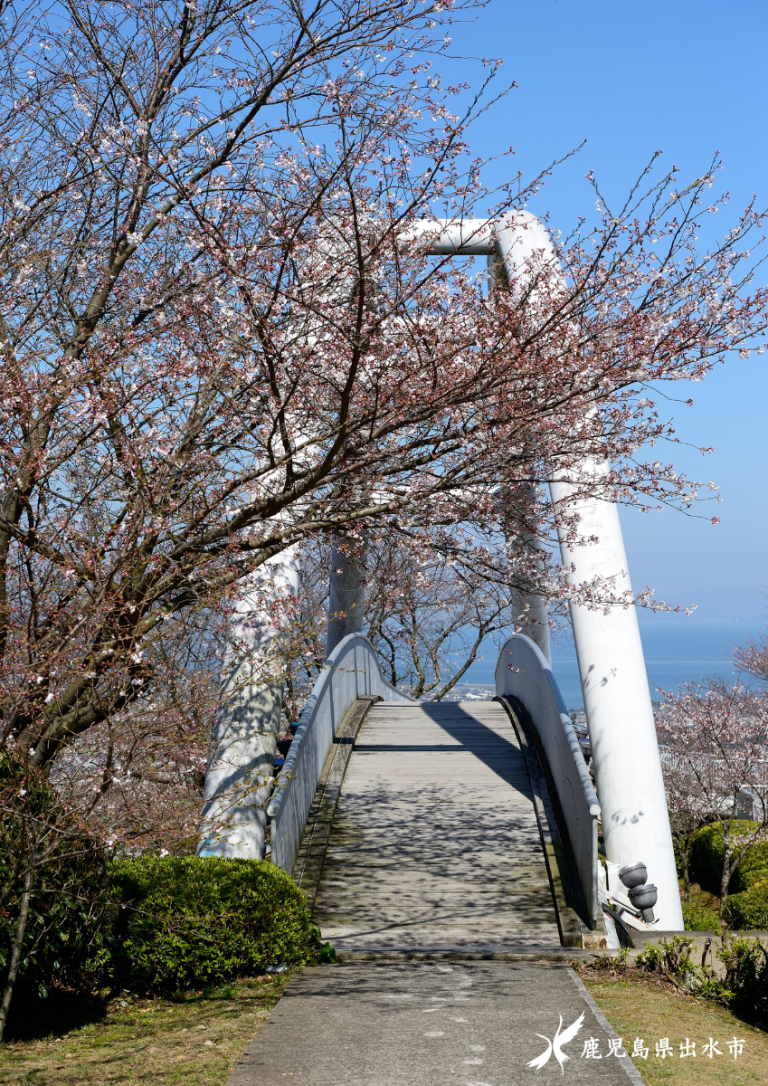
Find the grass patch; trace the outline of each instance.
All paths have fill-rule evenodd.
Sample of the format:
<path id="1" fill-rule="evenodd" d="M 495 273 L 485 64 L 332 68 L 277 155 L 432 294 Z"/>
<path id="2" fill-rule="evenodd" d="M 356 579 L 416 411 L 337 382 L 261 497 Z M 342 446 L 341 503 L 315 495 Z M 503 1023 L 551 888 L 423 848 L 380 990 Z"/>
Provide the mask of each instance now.
<path id="1" fill-rule="evenodd" d="M 765 1031 L 745 1023 L 730 1011 L 707 1000 L 680 992 L 659 978 L 609 976 L 595 970 L 583 970 L 581 975 L 586 987 L 630 1052 L 635 1038 L 642 1038 L 650 1051 L 647 1059 L 638 1058 L 633 1061 L 648 1086 L 742 1086 L 768 1082 L 768 1036 Z M 655 1041 L 667 1037 L 675 1055 L 661 1059 L 655 1055 Z M 735 1036 L 745 1041 L 744 1052 L 735 1060 L 726 1046 Z M 713 1037 L 724 1055 L 709 1058 L 700 1051 Z M 680 1057 L 680 1047 L 687 1039 L 696 1042 L 696 1056 Z"/>
<path id="2" fill-rule="evenodd" d="M 176 1086 L 221 1086 L 283 992 L 288 980 L 289 972 L 236 981 L 209 992 L 193 994 L 177 999 L 141 999 L 119 998 L 109 1003 L 72 999 L 44 1004 L 37 1022 L 25 1024 L 24 1033 L 9 1031 L 8 1042 L 0 1050 L 0 1084 L 34 1083 L 38 1086 Z"/>

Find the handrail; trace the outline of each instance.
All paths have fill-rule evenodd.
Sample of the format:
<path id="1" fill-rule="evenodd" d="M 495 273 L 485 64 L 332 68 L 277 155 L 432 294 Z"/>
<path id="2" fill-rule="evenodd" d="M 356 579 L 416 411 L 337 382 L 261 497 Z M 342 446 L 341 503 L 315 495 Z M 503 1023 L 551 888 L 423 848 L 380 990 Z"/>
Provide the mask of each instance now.
<path id="1" fill-rule="evenodd" d="M 292 871 L 302 834 L 324 763 L 339 726 L 354 702 L 362 696 L 376 696 L 389 701 L 413 701 L 382 677 L 375 649 L 363 635 L 354 633 L 346 636 L 331 653 L 300 716 L 299 724 L 272 796 L 267 806 L 267 814 L 271 820 L 271 857 L 273 862 L 288 873 Z"/>
<path id="2" fill-rule="evenodd" d="M 510 637 L 501 649 L 495 675 L 497 695 L 512 695 L 523 705 L 532 720 L 548 762 L 550 772 L 565 820 L 565 826 L 575 859 L 591 925 L 595 927 L 600 913 L 598 890 L 598 820 L 601 816 L 600 804 L 577 737 L 552 671 L 540 649 L 525 635 L 515 634 Z"/>

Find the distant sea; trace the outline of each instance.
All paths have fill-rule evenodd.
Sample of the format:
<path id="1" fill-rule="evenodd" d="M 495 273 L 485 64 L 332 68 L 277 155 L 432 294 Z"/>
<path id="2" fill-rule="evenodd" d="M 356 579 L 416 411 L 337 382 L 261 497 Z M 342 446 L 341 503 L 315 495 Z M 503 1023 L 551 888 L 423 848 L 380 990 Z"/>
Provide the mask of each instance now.
<path id="1" fill-rule="evenodd" d="M 652 700 L 659 699 L 658 689 L 675 690 L 685 681 L 700 681 L 712 675 L 734 677 L 735 673 L 729 659 L 735 646 L 760 637 L 767 632 L 765 621 L 733 622 L 698 621 L 684 616 L 658 614 L 639 623 Z M 553 670 L 567 706 L 574 709 L 582 708 L 583 704 L 575 651 L 572 641 L 564 634 L 559 634 L 553 645 Z M 492 683 L 496 659 L 494 651 L 489 648 L 484 659 L 473 666 L 466 680 L 476 683 Z"/>

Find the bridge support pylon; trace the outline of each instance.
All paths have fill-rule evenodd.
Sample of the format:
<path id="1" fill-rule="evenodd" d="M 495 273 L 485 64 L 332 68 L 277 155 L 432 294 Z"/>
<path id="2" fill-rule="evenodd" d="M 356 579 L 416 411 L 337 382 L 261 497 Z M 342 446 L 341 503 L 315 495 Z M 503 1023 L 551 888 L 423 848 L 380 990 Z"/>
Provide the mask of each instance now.
<path id="1" fill-rule="evenodd" d="M 212 742 L 204 785 L 202 822 L 196 855 L 256 859 L 265 858 L 266 805 L 272 790 L 276 741 L 282 709 L 284 678 L 280 653 L 285 620 L 285 597 L 298 594 L 298 556 L 293 546 L 269 560 L 241 582 L 242 593 L 230 618 L 219 705 L 213 729 Z"/>

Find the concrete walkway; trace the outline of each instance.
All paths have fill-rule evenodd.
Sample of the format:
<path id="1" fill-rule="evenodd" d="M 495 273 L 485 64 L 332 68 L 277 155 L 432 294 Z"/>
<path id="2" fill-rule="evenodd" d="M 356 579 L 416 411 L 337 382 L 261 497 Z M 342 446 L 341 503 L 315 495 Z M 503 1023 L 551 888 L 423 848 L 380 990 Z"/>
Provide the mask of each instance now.
<path id="1" fill-rule="evenodd" d="M 551 891 L 524 758 L 504 708 L 493 701 L 435 704 L 376 703 L 369 712 L 358 735 L 342 787 L 314 910 L 324 937 L 340 952 L 354 948 L 560 945 Z"/>
<path id="2" fill-rule="evenodd" d="M 496 702 L 471 702 L 440 705 L 374 704 L 362 724 L 342 782 L 338 771 L 332 799 L 338 802 L 332 824 L 330 799 L 324 822 L 307 835 L 321 844 L 301 858 L 300 874 L 311 871 L 315 920 L 342 957 L 342 964 L 308 968 L 291 979 L 287 991 L 227 1082 L 230 1086 L 500 1086 L 566 1079 L 575 1086 L 643 1086 L 628 1056 L 616 1057 L 612 1031 L 570 967 L 541 959 L 588 952 L 561 947 L 536 810 L 524 756 L 506 711 Z M 596 1058 L 587 1058 L 589 1040 Z"/>
<path id="3" fill-rule="evenodd" d="M 227 1086 L 392 1086 L 514 1086 L 519 1083 L 564 1082 L 580 1086 L 642 1086 L 642 1080 L 628 1057 L 609 1056 L 613 1033 L 572 970 L 565 966 L 508 962 L 434 963 L 405 962 L 334 965 L 307 969 L 292 979 L 283 997 L 229 1079 Z M 555 1039 L 562 1015 L 562 1030 L 575 1025 L 582 1014 L 584 1018 L 573 1038 L 562 1046 L 564 1075 L 554 1054 L 538 1069 L 527 1065 L 547 1052 L 547 1040 Z M 582 1056 L 586 1040 L 595 1038 L 600 1059 Z"/>

